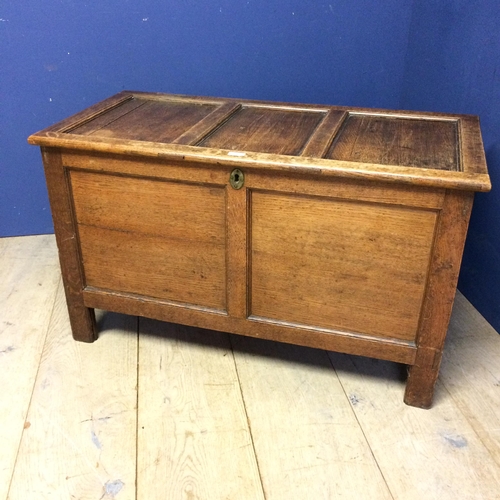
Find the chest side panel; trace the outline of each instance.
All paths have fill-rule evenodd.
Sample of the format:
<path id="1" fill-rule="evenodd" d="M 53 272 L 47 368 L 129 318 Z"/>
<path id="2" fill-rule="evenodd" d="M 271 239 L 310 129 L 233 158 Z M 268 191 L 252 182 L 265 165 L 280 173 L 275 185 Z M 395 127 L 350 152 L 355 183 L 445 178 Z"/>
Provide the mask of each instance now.
<path id="1" fill-rule="evenodd" d="M 70 178 L 83 262 L 86 286 L 114 291 L 125 292 L 220 310 L 226 310 L 226 286 L 225 191 L 223 187 L 129 177 L 71 170 Z"/>

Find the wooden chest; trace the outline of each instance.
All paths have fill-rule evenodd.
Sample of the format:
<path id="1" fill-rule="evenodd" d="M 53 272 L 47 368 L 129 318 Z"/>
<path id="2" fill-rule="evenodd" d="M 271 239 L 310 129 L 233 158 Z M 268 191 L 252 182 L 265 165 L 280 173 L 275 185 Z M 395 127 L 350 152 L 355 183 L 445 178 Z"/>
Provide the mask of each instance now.
<path id="1" fill-rule="evenodd" d="M 410 366 L 404 402 L 419 407 L 430 407 L 452 307 L 474 191 L 490 190 L 478 120 L 472 116 L 390 111 L 127 92 L 123 92 L 30 137 L 28 142 L 41 146 L 74 339 L 91 342 L 96 338 L 95 308 L 404 363 Z"/>

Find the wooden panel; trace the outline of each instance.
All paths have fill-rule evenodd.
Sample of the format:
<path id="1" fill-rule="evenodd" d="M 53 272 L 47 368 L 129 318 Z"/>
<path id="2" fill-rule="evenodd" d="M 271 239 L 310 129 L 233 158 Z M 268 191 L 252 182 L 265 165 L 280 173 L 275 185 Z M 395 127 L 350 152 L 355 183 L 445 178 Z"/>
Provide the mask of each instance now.
<path id="1" fill-rule="evenodd" d="M 459 169 L 457 125 L 456 121 L 406 119 L 373 115 L 351 114 L 345 122 L 326 157 L 332 159 L 368 163 L 417 167 L 455 171 Z"/>
<path id="2" fill-rule="evenodd" d="M 324 117 L 324 113 L 308 111 L 295 111 L 262 107 L 243 107 L 239 112 L 235 114 L 223 125 L 207 138 L 197 145 L 199 146 L 244 151 L 251 151 L 289 155 L 295 155 L 299 154 L 316 127 Z"/>
<path id="3" fill-rule="evenodd" d="M 225 251 L 224 246 L 200 243 L 190 239 L 180 240 L 137 233 L 80 225 L 79 232 L 87 286 L 127 292 L 224 310 L 226 306 L 226 294 Z"/>
<path id="4" fill-rule="evenodd" d="M 139 381 L 137 499 L 206 500 L 238 499 L 263 500 L 263 494 L 249 428 L 230 345 L 226 334 L 140 319 Z"/>
<path id="5" fill-rule="evenodd" d="M 251 315 L 322 327 L 358 332 L 372 335 L 410 340 L 415 338 L 425 287 L 437 213 L 431 211 L 364 203 L 338 201 L 321 198 L 254 192 L 251 203 Z"/>
<path id="6" fill-rule="evenodd" d="M 148 101 L 131 98 L 107 111 L 102 113 L 87 121 L 68 130 L 63 131 L 81 135 L 89 135 L 108 125 L 139 107 L 144 105 Z"/>
<path id="7" fill-rule="evenodd" d="M 226 299 L 226 282 L 225 191 L 220 188 L 115 176 L 72 171 L 71 178 L 76 216 L 79 226 L 79 236 L 85 271 L 85 284 L 89 286 L 133 293 L 220 309 L 225 309 Z"/>
<path id="8" fill-rule="evenodd" d="M 158 101 L 147 101 L 142 105 L 102 127 L 102 121 L 107 119 L 105 115 L 96 119 L 96 128 L 92 132 L 93 122 L 89 122 L 82 127 L 90 135 L 113 138 L 170 143 L 214 110 L 216 106 L 208 104 L 177 101 L 166 102 Z M 72 133 L 81 133 L 76 128 Z"/>
<path id="9" fill-rule="evenodd" d="M 8 497 L 11 500 L 44 499 L 52 498 L 67 499 L 114 499 L 135 500 L 136 449 L 137 357 L 137 318 L 106 313 L 99 323 L 106 333 L 100 337 L 98 345 L 92 346 L 72 340 L 63 293 L 59 293 L 44 348 L 22 440 Z"/>
<path id="10" fill-rule="evenodd" d="M 207 243 L 222 246 L 225 242 L 225 190 L 221 187 L 171 182 L 77 171 L 72 171 L 70 175 L 77 222 L 83 224 L 191 241 Z"/>

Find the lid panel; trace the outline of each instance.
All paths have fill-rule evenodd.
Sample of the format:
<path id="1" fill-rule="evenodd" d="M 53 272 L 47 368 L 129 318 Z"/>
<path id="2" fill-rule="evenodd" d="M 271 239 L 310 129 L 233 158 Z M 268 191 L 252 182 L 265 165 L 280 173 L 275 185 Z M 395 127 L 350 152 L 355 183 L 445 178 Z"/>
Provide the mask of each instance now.
<path id="1" fill-rule="evenodd" d="M 327 113 L 321 112 L 264 107 L 244 106 L 227 121 L 206 138 L 198 143 L 197 146 L 224 149 L 288 155 L 298 155 L 304 147 L 315 129 Z"/>
<path id="2" fill-rule="evenodd" d="M 300 104 L 123 91 L 75 114 L 30 136 L 28 142 L 42 147 L 110 154 L 122 154 L 184 161 L 233 166 L 250 166 L 257 169 L 296 173 L 308 173 L 321 178 L 340 177 L 474 191 L 490 191 L 491 184 L 488 174 L 478 117 L 466 115 Z"/>
<path id="3" fill-rule="evenodd" d="M 62 131 L 83 135 L 89 135 L 106 126 L 140 106 L 144 105 L 147 101 L 131 98 L 110 109 L 104 113 L 101 113 L 79 125 L 75 126 L 70 126 Z"/>
<path id="4" fill-rule="evenodd" d="M 325 158 L 346 161 L 426 168 L 454 171 L 460 170 L 457 148 L 458 141 L 457 122 L 452 120 L 416 119 L 358 114 L 350 114 L 344 123 Z"/>
<path id="5" fill-rule="evenodd" d="M 150 100 L 133 98 L 114 109 L 103 114 L 70 131 L 70 133 L 122 139 L 168 143 L 172 142 L 178 137 L 214 110 L 218 106 L 214 104 L 174 101 L 168 101 Z"/>

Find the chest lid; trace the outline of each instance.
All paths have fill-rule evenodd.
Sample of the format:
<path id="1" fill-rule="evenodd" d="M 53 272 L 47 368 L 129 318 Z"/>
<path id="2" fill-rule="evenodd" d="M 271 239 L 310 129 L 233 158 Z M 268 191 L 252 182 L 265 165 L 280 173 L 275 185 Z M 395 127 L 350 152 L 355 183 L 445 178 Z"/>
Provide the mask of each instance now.
<path id="1" fill-rule="evenodd" d="M 416 184 L 482 191 L 490 190 L 478 118 L 473 116 L 308 105 L 132 92 L 122 92 L 31 136 L 28 142 L 43 146 L 158 157 L 282 170 L 293 170 L 317 175 L 372 178 Z"/>

